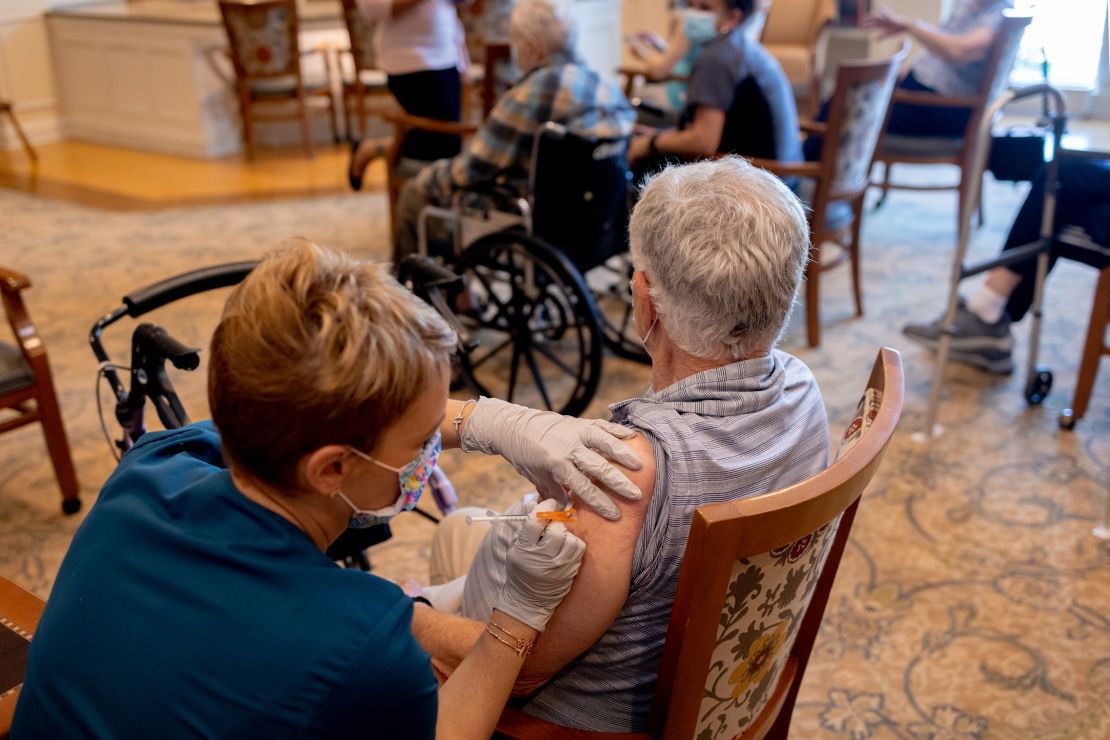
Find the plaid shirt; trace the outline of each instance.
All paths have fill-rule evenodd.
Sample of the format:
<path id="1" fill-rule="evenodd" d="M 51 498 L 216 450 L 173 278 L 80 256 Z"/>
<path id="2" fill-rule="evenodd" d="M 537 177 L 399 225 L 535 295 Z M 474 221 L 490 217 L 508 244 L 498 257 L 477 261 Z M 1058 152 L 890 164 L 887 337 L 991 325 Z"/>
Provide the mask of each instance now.
<path id="1" fill-rule="evenodd" d="M 419 174 L 422 187 L 436 199 L 447 200 L 455 190 L 490 182 L 501 177 L 522 195 L 526 192 L 534 134 L 541 124 L 552 121 L 565 125 L 577 134 L 605 138 L 625 137 L 631 134 L 635 120 L 635 113 L 619 87 L 586 67 L 579 61 L 563 55 L 554 55 L 547 66 L 532 71 L 500 99 L 473 138 L 458 156 L 434 162 Z"/>

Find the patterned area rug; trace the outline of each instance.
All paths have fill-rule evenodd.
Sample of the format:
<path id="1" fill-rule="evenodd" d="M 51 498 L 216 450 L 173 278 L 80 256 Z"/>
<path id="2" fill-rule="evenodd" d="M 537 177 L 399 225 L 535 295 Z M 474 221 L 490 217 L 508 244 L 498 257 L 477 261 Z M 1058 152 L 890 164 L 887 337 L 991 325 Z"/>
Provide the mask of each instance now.
<path id="1" fill-rule="evenodd" d="M 1028 408 L 1021 395 L 1025 377 L 993 378 L 953 365 L 940 418 L 946 434 L 927 446 L 910 439 L 920 428 L 933 368 L 932 356 L 903 341 L 898 328 L 908 320 L 934 317 L 942 304 L 954 238 L 953 195 L 895 193 L 883 209 L 866 216 L 864 248 L 865 318 L 854 319 L 845 272 L 829 273 L 823 281 L 824 346 L 806 351 L 800 318 L 791 326 L 782 345 L 811 365 L 822 387 L 836 433 L 848 422 L 880 344 L 903 351 L 908 398 L 901 426 L 876 481 L 864 497 L 794 717 L 798 737 L 1109 737 L 1110 733 L 1110 551 L 1091 535 L 1110 490 L 1110 365 L 1105 362 L 1090 410 L 1074 432 L 1058 431 L 1056 415 L 1069 404 L 1094 285 L 1093 270 L 1063 263 L 1049 281 L 1041 360 L 1055 370 L 1055 388 L 1042 407 Z M 51 355 L 87 509 L 115 463 L 100 428 L 93 386 L 97 368 L 87 344 L 87 329 L 130 290 L 193 267 L 257 256 L 290 235 L 302 235 L 367 258 L 385 255 L 385 200 L 376 194 L 129 214 L 101 212 L 0 190 L 0 220 L 6 227 L 1 261 L 31 275 L 35 285 L 26 298 Z M 80 516 L 64 518 L 40 433 L 35 426 L 0 437 L 0 572 L 46 596 Z M 448 452 L 443 463 L 465 502 L 501 507 L 516 499 L 527 487 L 504 462 Z M 431 524 L 411 515 L 396 522 L 394 539 L 372 551 L 376 571 L 385 577 L 425 579 Z M 149 316 L 184 341 L 205 347 L 226 292 L 186 300 Z M 604 416 L 606 403 L 639 394 L 649 382 L 645 367 L 607 357 L 603 385 L 587 415 Z M 996 251 L 1023 191 L 992 184 L 987 194 L 990 221 L 976 234 L 975 253 L 982 258 Z M 203 371 L 173 376 L 194 419 L 205 417 Z M 106 335 L 113 359 L 126 361 L 129 326 Z M 1028 320 L 1017 329 L 1019 354 L 1027 348 Z"/>

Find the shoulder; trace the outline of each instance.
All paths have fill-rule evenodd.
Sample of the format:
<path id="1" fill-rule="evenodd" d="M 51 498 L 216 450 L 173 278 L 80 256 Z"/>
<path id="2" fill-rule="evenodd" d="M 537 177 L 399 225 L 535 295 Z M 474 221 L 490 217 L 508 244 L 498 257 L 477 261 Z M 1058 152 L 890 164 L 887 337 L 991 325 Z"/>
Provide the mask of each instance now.
<path id="1" fill-rule="evenodd" d="M 635 436 L 621 442 L 638 456 L 643 465 L 637 471 L 617 465 L 618 469 L 641 491 L 641 498 L 635 502 L 614 494 L 610 496 L 620 512 L 620 518 L 615 521 L 607 520 L 586 507 L 579 507 L 579 517 L 574 529 L 576 534 L 584 539 L 595 552 L 599 546 L 624 548 L 638 536 L 650 504 L 655 486 L 657 468 L 652 445 L 642 432 L 638 432 Z"/>

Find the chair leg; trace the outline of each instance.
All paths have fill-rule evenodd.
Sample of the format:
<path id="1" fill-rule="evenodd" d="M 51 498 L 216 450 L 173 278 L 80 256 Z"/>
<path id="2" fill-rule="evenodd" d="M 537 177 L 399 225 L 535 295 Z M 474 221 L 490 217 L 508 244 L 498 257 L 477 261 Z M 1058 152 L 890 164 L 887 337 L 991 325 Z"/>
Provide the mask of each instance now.
<path id="1" fill-rule="evenodd" d="M 365 95 L 363 94 L 358 96 L 357 106 L 360 131 L 360 138 L 366 137 L 368 133 L 367 111 L 366 110 Z"/>
<path id="2" fill-rule="evenodd" d="M 333 139 L 333 143 L 337 144 L 341 141 L 339 132 L 338 111 L 338 107 L 334 96 L 329 92 L 327 99 L 328 107 L 330 115 L 330 123 Z"/>
<path id="3" fill-rule="evenodd" d="M 244 153 L 246 161 L 253 161 L 255 155 L 254 126 L 249 95 L 249 92 L 241 91 L 240 96 L 240 108 L 243 131 L 244 147 Z"/>
<path id="4" fill-rule="evenodd" d="M 812 348 L 819 346 L 820 340 L 819 284 L 820 272 L 820 242 L 813 238 L 805 271 L 806 291 L 806 322 L 808 346 Z"/>
<path id="5" fill-rule="evenodd" d="M 298 84 L 298 96 L 297 96 L 300 112 L 300 124 L 302 132 L 302 138 L 305 154 L 308 159 L 314 159 L 314 155 L 308 111 L 308 107 L 306 101 L 304 92 Z"/>
<path id="6" fill-rule="evenodd" d="M 861 281 L 860 237 L 862 224 L 864 194 L 861 194 L 853 204 L 853 221 L 851 237 L 851 242 L 849 249 L 853 295 L 857 317 L 863 317 L 863 311 Z"/>
<path id="7" fill-rule="evenodd" d="M 978 226 L 982 228 L 985 222 L 985 209 L 984 205 L 985 195 L 985 174 L 981 174 L 977 199 Z"/>
<path id="8" fill-rule="evenodd" d="M 11 124 L 16 132 L 29 159 L 34 163 L 38 162 L 37 154 L 15 116 L 10 103 L 5 108 Z"/>
<path id="9" fill-rule="evenodd" d="M 881 194 L 879 199 L 874 206 L 876 210 L 884 204 L 889 194 L 890 188 L 890 183 L 893 165 L 893 162 L 883 162 L 883 178 L 881 186 Z"/>
<path id="10" fill-rule="evenodd" d="M 1110 322 L 1110 267 L 1101 270 L 1096 289 L 1094 302 L 1072 404 L 1073 417 L 1078 420 L 1084 416 L 1089 403 L 1104 347 L 1104 339 L 1107 326 Z"/>
<path id="11" fill-rule="evenodd" d="M 35 373 L 39 388 L 37 401 L 46 444 L 53 466 L 56 479 L 63 496 L 63 510 L 67 513 L 75 513 L 81 505 L 78 496 L 79 487 L 76 476 L 70 449 L 51 377 L 47 368 L 45 372 Z"/>

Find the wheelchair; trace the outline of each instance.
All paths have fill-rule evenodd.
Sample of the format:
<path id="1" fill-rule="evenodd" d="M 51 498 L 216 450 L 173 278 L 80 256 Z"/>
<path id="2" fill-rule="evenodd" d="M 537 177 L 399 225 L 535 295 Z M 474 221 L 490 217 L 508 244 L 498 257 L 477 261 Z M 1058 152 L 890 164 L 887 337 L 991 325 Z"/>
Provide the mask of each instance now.
<path id="1" fill-rule="evenodd" d="M 454 297 L 471 303 L 470 309 L 457 312 L 474 350 L 460 355 L 461 378 L 479 394 L 577 416 L 585 410 L 600 383 L 604 347 L 617 355 L 644 363 L 650 361 L 634 329 L 629 283 L 633 272 L 627 246 L 630 174 L 626 159 L 627 138 L 605 139 L 581 136 L 552 121 L 540 126 L 533 140 L 527 195 L 523 198 L 508 189 L 502 180 L 485 187 L 456 191 L 449 207 L 427 206 L 421 211 L 417 225 L 419 254 L 426 257 L 433 245 L 447 268 L 463 278 L 464 291 Z M 429 236 L 437 224 L 448 236 L 434 245 Z"/>

